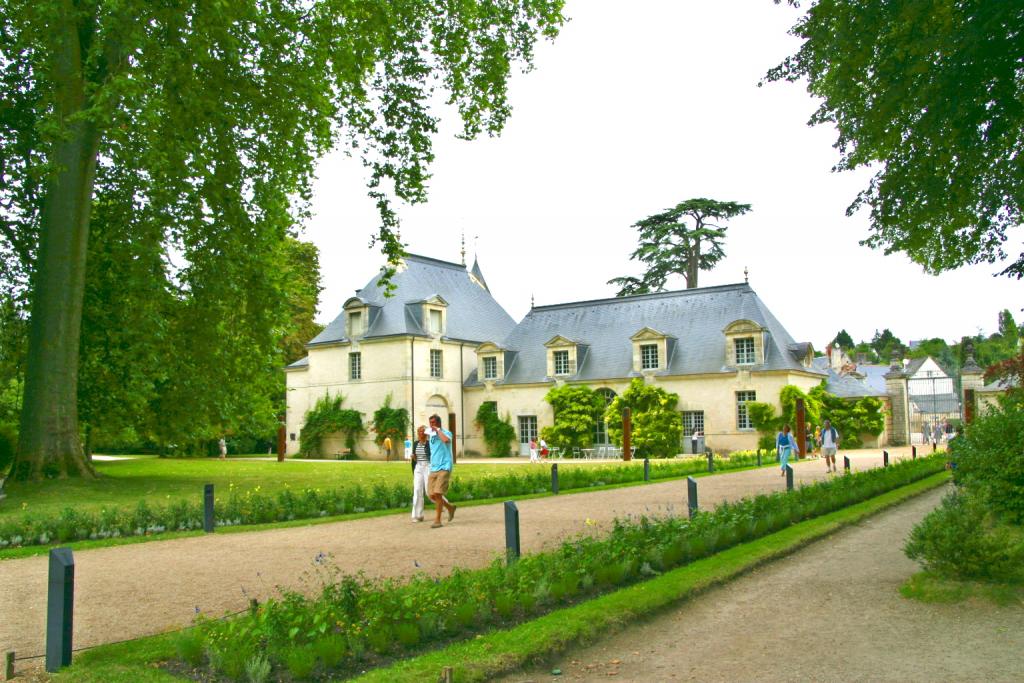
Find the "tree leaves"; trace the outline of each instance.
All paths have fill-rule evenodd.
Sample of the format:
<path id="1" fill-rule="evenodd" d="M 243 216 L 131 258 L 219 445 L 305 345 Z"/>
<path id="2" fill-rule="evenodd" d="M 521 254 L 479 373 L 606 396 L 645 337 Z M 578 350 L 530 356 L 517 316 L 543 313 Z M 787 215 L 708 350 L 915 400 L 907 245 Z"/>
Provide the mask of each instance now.
<path id="1" fill-rule="evenodd" d="M 862 243 L 889 253 L 901 251 L 933 274 L 966 264 L 1003 261 L 1009 231 L 1020 226 L 1024 204 L 1024 168 L 1019 161 L 1024 142 L 1024 87 L 1020 60 L 1024 50 L 1024 12 L 1019 3 L 941 0 L 865 3 L 852 0 L 819 0 L 790 31 L 805 41 L 798 52 L 767 73 L 767 81 L 807 79 L 808 92 L 822 101 L 808 125 L 831 123 L 838 129 L 839 171 L 871 166 L 876 171 L 867 188 L 860 192 L 848 209 L 849 214 L 870 206 L 871 234 Z M 999 274 L 1024 278 L 1023 254 Z"/>
<path id="2" fill-rule="evenodd" d="M 698 270 L 710 270 L 725 256 L 723 243 L 727 226 L 714 224 L 712 220 L 720 222 L 750 211 L 751 205 L 696 198 L 679 203 L 674 207 L 639 221 L 632 226 L 640 231 L 638 247 L 630 257 L 645 264 L 647 269 L 642 278 L 628 276 L 611 279 L 607 282 L 620 287 L 617 297 L 663 291 L 668 277 L 675 274 L 684 276 L 687 288 L 698 287 Z"/>

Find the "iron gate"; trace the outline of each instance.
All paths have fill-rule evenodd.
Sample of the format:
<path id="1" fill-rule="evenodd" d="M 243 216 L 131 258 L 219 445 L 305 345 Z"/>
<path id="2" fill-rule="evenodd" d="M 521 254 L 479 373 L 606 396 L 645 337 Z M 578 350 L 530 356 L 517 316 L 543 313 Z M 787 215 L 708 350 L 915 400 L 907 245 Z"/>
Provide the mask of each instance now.
<path id="1" fill-rule="evenodd" d="M 962 409 L 958 382 L 952 377 L 935 377 L 913 378 L 908 380 L 908 397 L 909 401 L 911 444 L 925 444 L 937 442 L 941 445 L 960 429 L 962 417 Z"/>

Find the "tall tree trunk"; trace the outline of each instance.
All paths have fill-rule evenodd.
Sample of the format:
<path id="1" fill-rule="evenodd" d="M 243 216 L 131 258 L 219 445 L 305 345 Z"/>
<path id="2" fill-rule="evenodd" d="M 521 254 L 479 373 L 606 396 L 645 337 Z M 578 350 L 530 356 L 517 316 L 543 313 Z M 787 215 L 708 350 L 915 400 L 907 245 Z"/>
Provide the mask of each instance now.
<path id="1" fill-rule="evenodd" d="M 79 346 L 90 213 L 100 137 L 95 123 L 81 116 L 86 100 L 76 9 L 66 1 L 50 35 L 55 47 L 52 74 L 56 87 L 56 109 L 65 125 L 60 137 L 54 141 L 51 156 L 53 167 L 42 206 L 40 240 L 32 290 L 29 341 L 18 450 L 13 471 L 15 479 L 28 480 L 75 475 L 91 478 L 96 474 L 84 457 L 79 434 L 77 400 Z"/>
<path id="2" fill-rule="evenodd" d="M 693 245 L 687 263 L 687 269 L 685 277 L 688 289 L 698 287 L 698 276 L 701 252 L 701 241 L 699 237 L 693 238 Z"/>

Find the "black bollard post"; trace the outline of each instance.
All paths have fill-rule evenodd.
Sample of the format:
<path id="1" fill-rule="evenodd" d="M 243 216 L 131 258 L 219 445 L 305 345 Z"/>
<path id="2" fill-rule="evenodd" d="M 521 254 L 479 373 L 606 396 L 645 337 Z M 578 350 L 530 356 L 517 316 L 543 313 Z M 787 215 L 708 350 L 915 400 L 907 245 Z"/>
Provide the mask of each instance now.
<path id="1" fill-rule="evenodd" d="M 688 503 L 689 515 L 692 519 L 698 511 L 698 502 L 697 483 L 693 476 L 689 476 L 687 481 L 688 485 Z"/>
<path id="2" fill-rule="evenodd" d="M 760 447 L 757 451 L 757 466 L 760 467 L 762 466 L 762 453 Z"/>
<path id="3" fill-rule="evenodd" d="M 74 560 L 71 548 L 55 548 L 49 552 L 49 575 L 46 632 L 46 645 L 45 668 L 47 672 L 55 672 L 71 663 L 74 586 Z"/>
<path id="4" fill-rule="evenodd" d="M 206 484 L 204 487 L 204 532 L 209 533 L 214 532 L 214 484 Z"/>
<path id="5" fill-rule="evenodd" d="M 917 449 L 915 444 L 913 447 L 912 445 L 912 459 L 916 459 L 917 457 Z"/>
<path id="6" fill-rule="evenodd" d="M 650 481 L 650 462 L 648 458 L 644 458 L 644 481 Z"/>
<path id="7" fill-rule="evenodd" d="M 512 501 L 506 501 L 504 504 L 505 522 L 505 531 L 506 553 L 508 565 L 519 559 L 521 553 L 520 548 L 519 515 L 516 504 Z"/>
<path id="8" fill-rule="evenodd" d="M 553 463 L 551 467 L 551 487 L 553 495 L 557 495 L 559 491 L 558 466 L 557 463 Z"/>
<path id="9" fill-rule="evenodd" d="M 844 468 L 847 473 L 849 473 L 850 469 L 850 461 L 849 457 L 845 456 L 844 457 Z"/>
<path id="10" fill-rule="evenodd" d="M 708 472 L 710 473 L 714 472 L 713 454 L 712 450 L 707 452 Z"/>
<path id="11" fill-rule="evenodd" d="M 792 491 L 794 487 L 794 471 L 791 465 L 787 464 L 786 467 L 786 483 L 787 491 Z"/>
<path id="12" fill-rule="evenodd" d="M 889 454 L 887 450 L 883 450 L 883 467 L 888 467 L 889 465 Z"/>
<path id="13" fill-rule="evenodd" d="M 5 655 L 5 663 L 4 667 L 5 671 L 5 675 L 4 680 L 9 681 L 13 679 L 15 675 L 15 651 L 8 651 Z"/>

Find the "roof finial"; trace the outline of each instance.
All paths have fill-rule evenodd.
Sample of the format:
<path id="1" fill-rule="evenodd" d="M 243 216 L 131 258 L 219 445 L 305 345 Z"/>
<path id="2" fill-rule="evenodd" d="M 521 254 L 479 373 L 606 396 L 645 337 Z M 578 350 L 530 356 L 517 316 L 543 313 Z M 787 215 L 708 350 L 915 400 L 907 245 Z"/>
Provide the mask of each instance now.
<path id="1" fill-rule="evenodd" d="M 744 279 L 746 284 L 749 284 L 749 271 L 747 267 L 745 265 L 744 270 Z"/>
<path id="2" fill-rule="evenodd" d="M 535 306 L 534 299 L 534 295 L 532 292 L 531 294 L 531 311 Z"/>
<path id="3" fill-rule="evenodd" d="M 464 267 L 466 264 L 465 257 L 466 253 L 465 246 L 465 234 L 463 229 L 461 237 L 461 262 Z"/>

